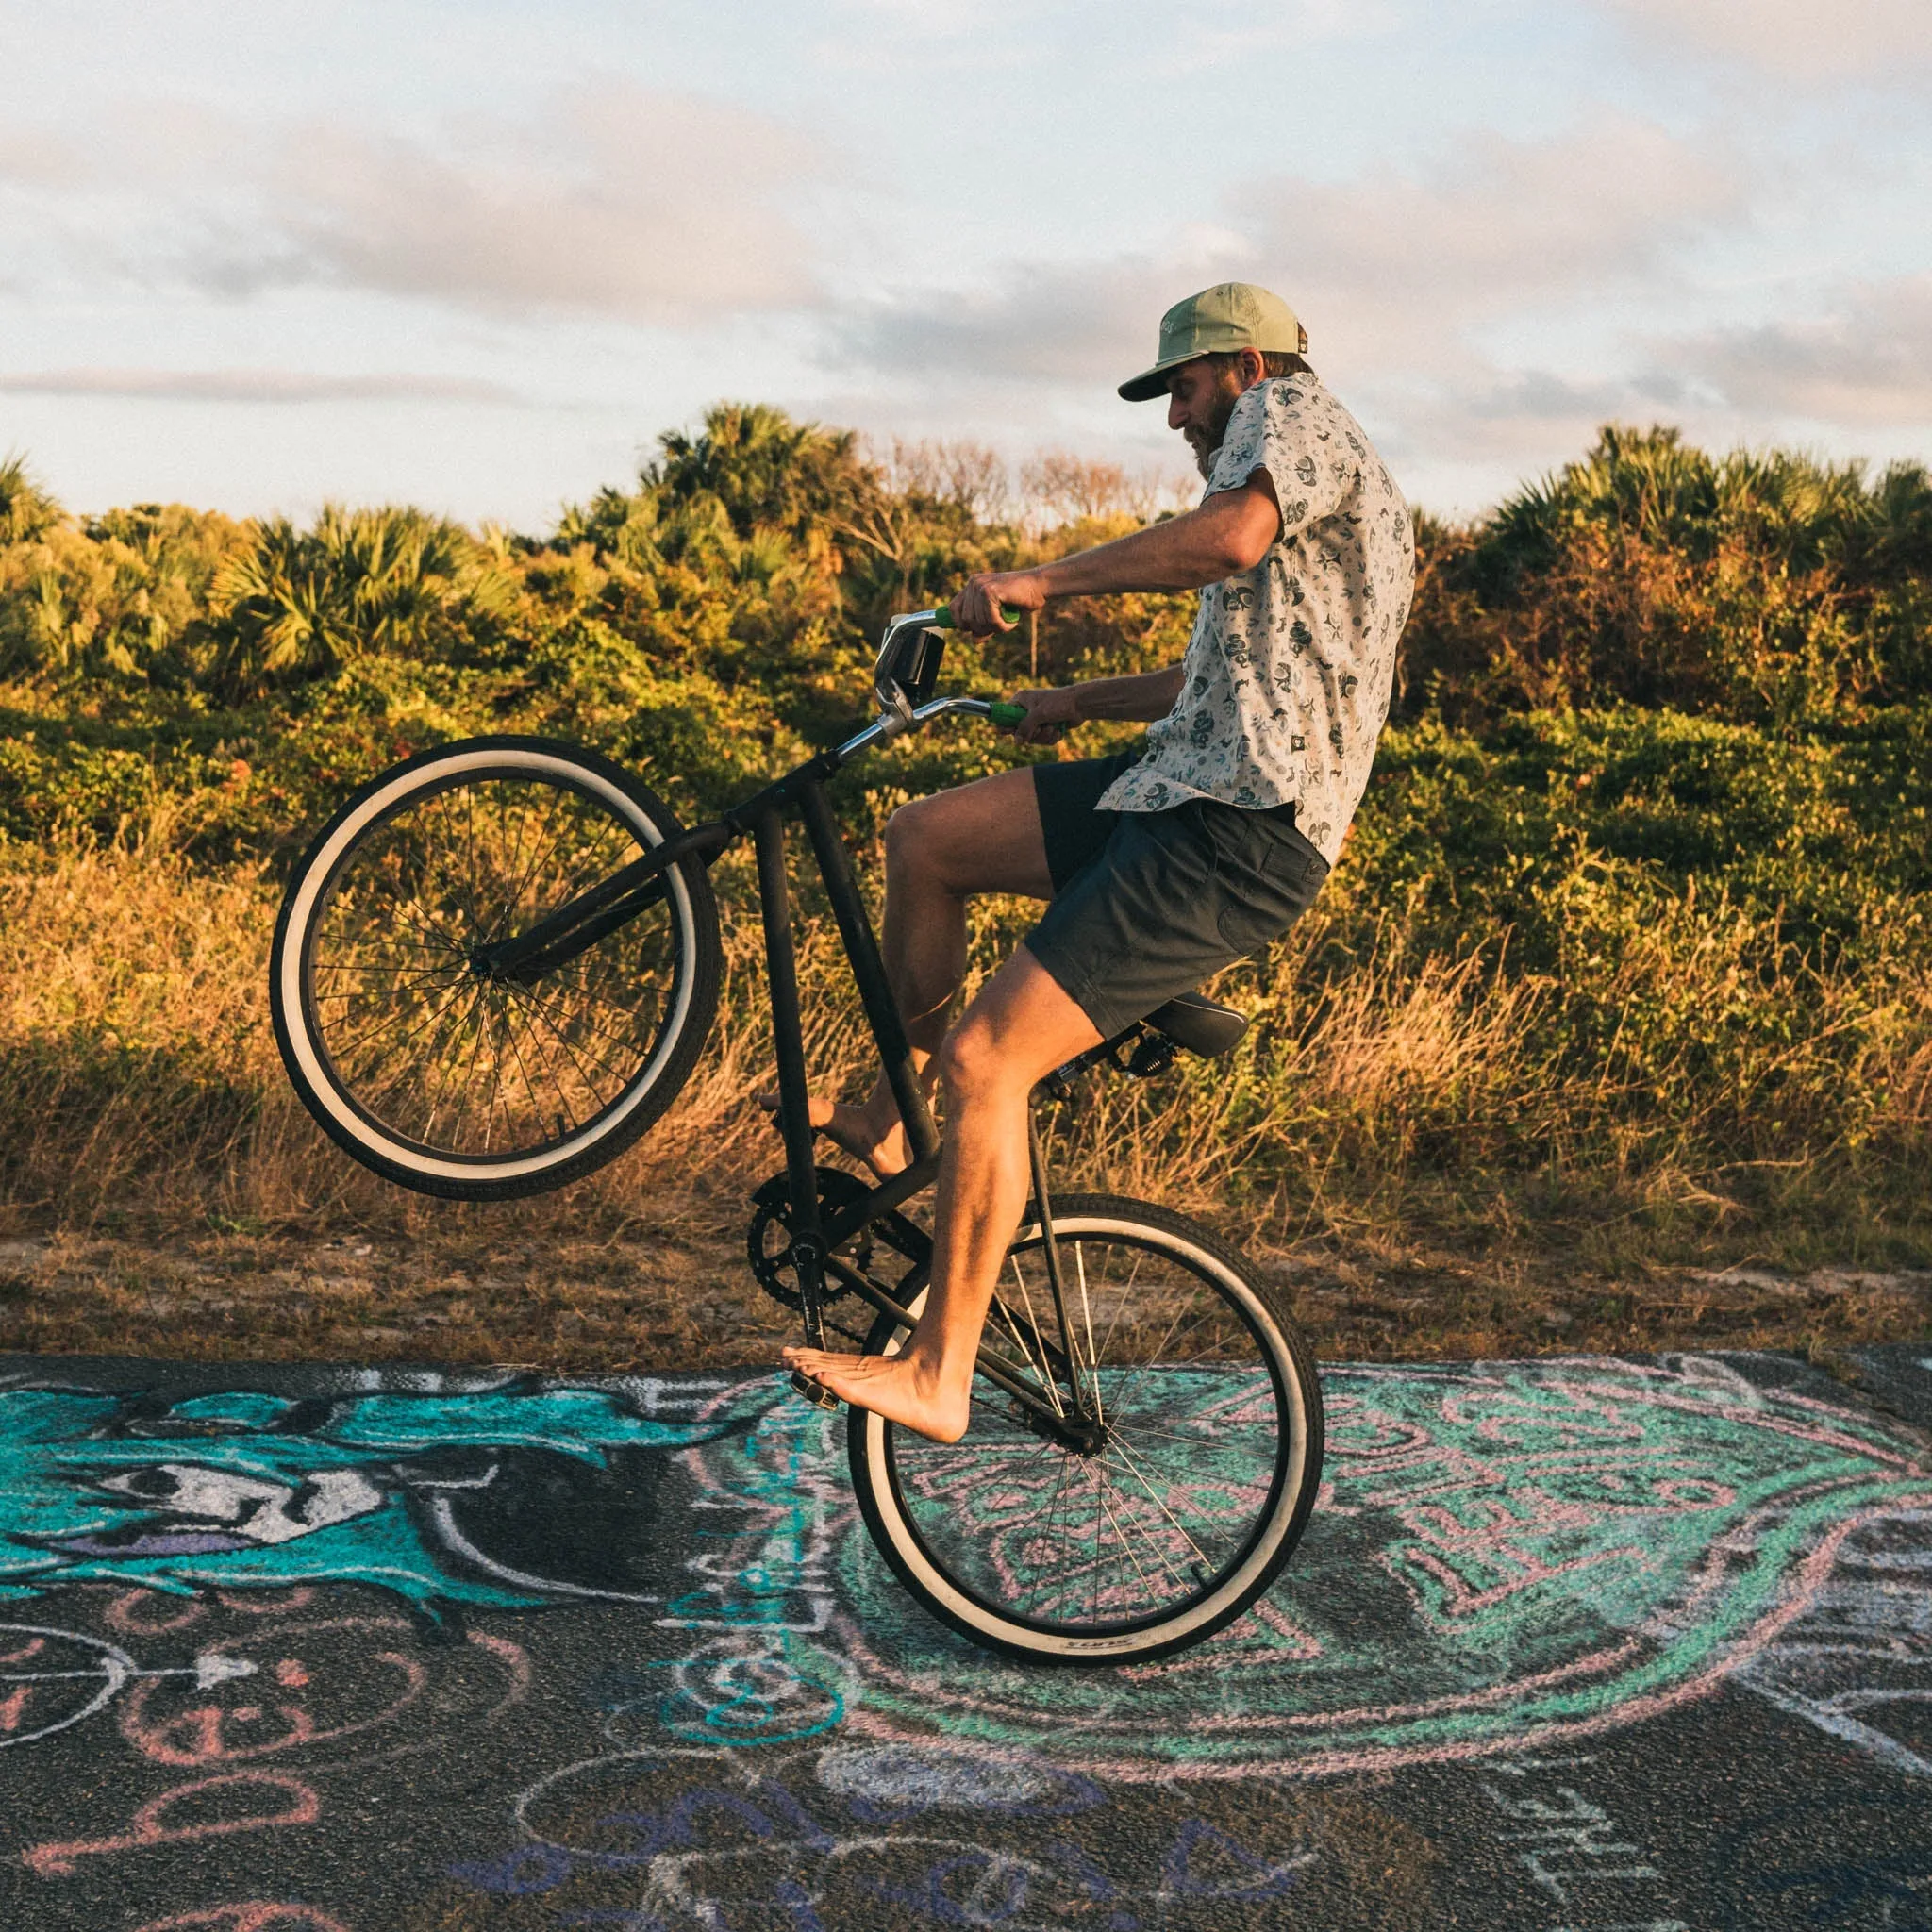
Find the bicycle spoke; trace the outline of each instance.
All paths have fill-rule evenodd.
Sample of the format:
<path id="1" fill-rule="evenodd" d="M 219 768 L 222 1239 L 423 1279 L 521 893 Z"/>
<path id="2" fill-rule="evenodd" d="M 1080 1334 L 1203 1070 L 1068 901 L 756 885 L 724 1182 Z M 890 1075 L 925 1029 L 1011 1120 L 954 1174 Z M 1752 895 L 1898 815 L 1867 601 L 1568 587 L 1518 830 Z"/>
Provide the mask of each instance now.
<path id="1" fill-rule="evenodd" d="M 1105 1424 L 1105 1413 L 1101 1395 L 1098 1357 L 1095 1350 L 1083 1244 L 1076 1240 L 1073 1244 L 1088 1349 L 1088 1368 L 1096 1420 Z M 1077 1388 L 1077 1363 L 1075 1369 L 1075 1384 Z"/>
<path id="2" fill-rule="evenodd" d="M 558 1026 L 541 1002 L 529 995 L 527 989 L 518 989 L 524 999 L 555 1040 L 572 1065 L 584 1088 L 597 1103 L 596 1110 L 608 1104 L 600 1093 L 595 1082 L 586 1074 L 576 1047 Z M 583 1052 L 616 1082 L 620 1092 L 626 1077 L 584 1047 Z"/>
<path id="3" fill-rule="evenodd" d="M 1015 1338 L 1025 1351 L 1029 1365 L 1034 1369 L 1053 1404 L 1057 1415 L 1064 1415 L 1064 1409 L 1054 1379 L 1048 1372 L 1045 1339 L 1041 1336 L 1032 1306 L 1030 1291 L 1020 1269 L 1018 1257 L 1009 1257 L 1026 1307 L 1026 1321 L 1029 1333 L 1039 1344 L 1040 1353 L 1037 1360 L 1030 1345 L 1015 1332 Z M 1008 1324 L 1010 1330 L 1014 1325 L 1009 1317 Z"/>
<path id="4" fill-rule="evenodd" d="M 440 966 L 416 974 L 386 991 L 363 991 L 340 992 L 318 992 L 314 997 L 317 1005 L 324 1002 L 374 1004 L 388 1003 L 418 995 L 429 981 L 442 979 L 445 985 L 452 984 L 461 971 L 457 967 Z"/>
<path id="5" fill-rule="evenodd" d="M 1067 1273 L 1073 1387 L 1089 1390 L 1095 1432 L 1076 1444 L 1044 1441 L 999 1401 L 981 1399 L 962 1442 L 941 1449 L 887 1426 L 903 1505 L 929 1560 L 990 1617 L 1017 1618 L 1032 1628 L 1071 1633 L 1158 1630 L 1174 1619 L 1201 1628 L 1198 1607 L 1237 1576 L 1267 1513 L 1286 1506 L 1279 1473 L 1290 1434 L 1277 1375 L 1259 1329 L 1191 1249 L 1130 1231 L 1106 1236 L 1071 1220 L 1059 1240 Z M 1016 1243 L 1002 1271 L 1008 1286 L 991 1304 L 990 1325 L 1045 1383 L 1032 1272 L 1044 1240 L 1038 1232 Z"/>
<path id="6" fill-rule="evenodd" d="M 1149 1498 L 1192 1552 L 1204 1570 L 1208 1569 L 1208 1558 L 1192 1537 L 1180 1523 L 1165 1501 L 1149 1483 L 1124 1444 L 1116 1442 L 1118 1450 L 1129 1472 L 1147 1492 Z"/>
<path id="7" fill-rule="evenodd" d="M 449 997 L 402 1037 L 397 1044 L 404 1044 L 421 1033 L 424 1027 L 432 1024 L 447 1011 L 450 1004 L 460 995 L 461 984 L 459 980 L 449 989 Z M 363 1041 L 375 1037 L 388 1028 L 391 1023 L 385 1021 L 377 1023 L 340 1046 L 331 1043 L 331 1055 L 339 1060 L 342 1059 Z"/>
<path id="8" fill-rule="evenodd" d="M 509 989 L 513 995 L 522 998 L 547 1014 L 557 1009 L 555 1003 L 546 1001 L 533 987 L 513 983 Z M 585 1029 L 621 1047 L 630 1048 L 634 1042 L 625 1036 L 615 1034 L 586 1020 L 581 1023 Z M 628 1076 L 616 1074 L 615 1071 L 600 1060 L 599 1064 L 621 1079 Z"/>
<path id="9" fill-rule="evenodd" d="M 637 824 L 602 798 L 571 784 L 523 771 L 466 774 L 387 815 L 329 883 L 308 950 L 308 1009 L 334 1077 L 364 1112 L 412 1142 L 459 1156 L 503 1158 L 558 1144 L 608 1111 L 645 1075 L 675 1013 L 673 997 L 685 957 L 677 943 L 683 917 L 668 896 L 530 984 L 488 982 L 474 963 L 475 949 L 528 927 L 628 864 L 644 843 Z"/>
<path id="10" fill-rule="evenodd" d="M 1111 1506 L 1107 1506 L 1107 1515 L 1117 1539 L 1141 1577 L 1146 1595 L 1152 1599 L 1157 1593 L 1149 1582 L 1144 1569 L 1134 1553 L 1132 1544 L 1122 1528 Z M 1186 1579 L 1181 1577 L 1165 1557 L 1164 1553 L 1156 1548 L 1154 1553 L 1177 1581 L 1185 1584 Z"/>

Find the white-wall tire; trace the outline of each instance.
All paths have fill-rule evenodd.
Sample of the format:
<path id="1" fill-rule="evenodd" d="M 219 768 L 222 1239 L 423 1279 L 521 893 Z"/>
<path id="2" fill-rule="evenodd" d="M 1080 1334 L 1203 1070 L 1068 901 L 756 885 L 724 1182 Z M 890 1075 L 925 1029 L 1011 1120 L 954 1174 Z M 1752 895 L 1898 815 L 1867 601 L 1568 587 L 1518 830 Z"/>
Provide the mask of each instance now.
<path id="1" fill-rule="evenodd" d="M 976 1382 L 974 1425 L 951 1452 L 856 1407 L 848 1424 L 848 1454 L 858 1499 L 870 1534 L 896 1575 L 934 1615 L 979 1645 L 1031 1661 L 1092 1666 L 1144 1662 L 1202 1641 L 1241 1615 L 1275 1580 L 1303 1531 L 1319 1487 L 1323 1448 L 1322 1397 L 1311 1357 L 1274 1291 L 1233 1251 L 1198 1224 L 1162 1208 L 1114 1197 L 1073 1194 L 1055 1204 L 1054 1222 L 1070 1273 L 1083 1249 L 1151 1256 L 1214 1311 L 1223 1335 L 1244 1334 L 1249 1354 L 1217 1371 L 1207 1360 L 1132 1370 L 1208 1398 L 1217 1373 L 1226 1380 L 1223 1412 L 1241 1416 L 1241 1432 L 1201 1437 L 1201 1457 L 1237 1453 L 1256 1465 L 1251 1496 L 1233 1484 L 1224 1540 L 1203 1549 L 1194 1591 L 1163 1603 L 1150 1585 L 1145 1608 L 1134 1614 L 1076 1613 L 1071 1591 L 1055 1587 L 1054 1557 L 1062 1541 L 1075 1562 L 1086 1545 L 1079 1502 L 1051 1458 L 1073 1470 L 1103 1461 L 1024 1437 L 1003 1415 L 1001 1393 L 983 1378 Z M 1159 1499 L 1129 1445 L 1135 1428 L 1122 1415 L 1119 1442 L 1127 1478 Z M 867 1341 L 867 1353 L 891 1353 L 904 1333 L 882 1317 Z M 1153 1472 L 1160 1489 L 1191 1454 L 1181 1431 L 1165 1453 L 1182 1459 Z M 975 1507 L 1001 1548 L 991 1555 L 976 1546 Z M 1029 1222 L 1015 1237 L 1015 1251 L 1038 1250 L 1039 1228 Z M 1026 1600 L 1025 1561 L 1043 1565 L 1039 1595 Z M 1096 1337 L 1103 1377 L 1121 1374 Z M 924 1287 L 917 1276 L 901 1285 L 909 1307 Z M 1090 1468 L 1097 1496 L 1105 1498 L 1105 1474 Z M 998 1500 L 1000 1483 L 1012 1490 L 1013 1500 Z"/>
<path id="2" fill-rule="evenodd" d="M 317 993 L 316 944 L 341 885 L 389 829 L 453 796 L 492 796 L 488 788 L 524 786 L 535 796 L 575 801 L 586 817 L 609 827 L 626 856 L 656 846 L 680 829 L 667 808 L 641 781 L 606 758 L 580 747 L 532 738 L 502 736 L 462 741 L 425 752 L 382 774 L 357 791 L 327 823 L 294 870 L 278 920 L 271 955 L 271 1008 L 277 1043 L 295 1091 L 317 1122 L 345 1152 L 384 1177 L 425 1194 L 462 1199 L 508 1198 L 550 1191 L 597 1169 L 635 1141 L 668 1108 L 691 1073 L 715 1015 L 722 959 L 715 906 L 702 864 L 689 860 L 670 870 L 650 941 L 663 962 L 663 988 L 622 1064 L 609 1068 L 591 1118 L 568 1116 L 541 1142 L 494 1149 L 439 1142 L 434 1132 L 399 1127 L 343 1070 Z M 532 852 L 529 891 L 541 893 L 541 854 Z M 569 1052 L 568 1036 L 547 1018 L 541 1022 Z"/>

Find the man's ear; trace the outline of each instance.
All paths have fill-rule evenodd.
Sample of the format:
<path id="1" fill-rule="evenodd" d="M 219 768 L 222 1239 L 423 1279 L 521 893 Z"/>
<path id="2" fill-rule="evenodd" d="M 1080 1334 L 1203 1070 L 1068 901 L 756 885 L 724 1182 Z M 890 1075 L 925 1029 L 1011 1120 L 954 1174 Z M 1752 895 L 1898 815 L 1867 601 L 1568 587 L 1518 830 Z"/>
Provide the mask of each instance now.
<path id="1" fill-rule="evenodd" d="M 1266 377 L 1267 372 L 1265 358 L 1260 351 L 1251 346 L 1246 346 L 1237 352 L 1237 367 L 1240 373 L 1242 391 L 1249 389 Z"/>

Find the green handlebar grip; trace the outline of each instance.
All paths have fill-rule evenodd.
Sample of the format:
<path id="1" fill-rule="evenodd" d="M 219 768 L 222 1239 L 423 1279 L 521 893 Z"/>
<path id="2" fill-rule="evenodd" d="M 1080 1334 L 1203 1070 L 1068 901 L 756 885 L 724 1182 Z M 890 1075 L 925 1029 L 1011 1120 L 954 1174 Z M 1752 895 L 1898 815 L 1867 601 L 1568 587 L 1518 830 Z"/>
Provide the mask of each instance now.
<path id="1" fill-rule="evenodd" d="M 1028 714 L 1025 707 L 996 701 L 991 705 L 989 715 L 992 723 L 1004 727 L 1017 726 L 1024 722 Z"/>
<path id="2" fill-rule="evenodd" d="M 948 607 L 939 607 L 930 624 L 929 628 L 947 631 L 957 627 Z M 1001 605 L 1001 614 L 1008 623 L 1017 624 L 1025 613 L 1019 608 Z"/>

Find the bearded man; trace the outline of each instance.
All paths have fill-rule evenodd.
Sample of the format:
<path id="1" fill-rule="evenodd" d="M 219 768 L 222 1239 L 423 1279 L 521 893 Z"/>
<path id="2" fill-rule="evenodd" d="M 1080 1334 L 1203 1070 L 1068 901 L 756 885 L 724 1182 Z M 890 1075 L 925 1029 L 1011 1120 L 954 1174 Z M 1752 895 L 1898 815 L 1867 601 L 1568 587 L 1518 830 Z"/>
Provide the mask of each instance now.
<path id="1" fill-rule="evenodd" d="M 980 634 L 1011 628 L 1001 608 L 1035 612 L 1058 598 L 1131 591 L 1202 591 L 1185 659 L 1161 671 L 1018 693 L 1021 741 L 1044 744 L 1089 719 L 1148 721 L 1144 752 L 1019 768 L 909 804 L 888 826 L 884 958 L 922 1077 L 941 1087 L 945 1123 L 928 1297 L 908 1342 L 890 1358 L 786 1348 L 785 1362 L 836 1395 L 943 1442 L 966 1431 L 976 1347 L 1000 1269 L 1028 1196 L 1028 1095 L 1043 1075 L 1279 936 L 1307 909 L 1328 873 L 1365 786 L 1391 694 L 1396 649 L 1414 587 L 1409 509 L 1365 433 L 1306 362 L 1307 336 L 1288 305 L 1261 288 L 1230 282 L 1186 299 L 1162 317 L 1155 364 L 1118 389 L 1124 400 L 1169 396 L 1168 425 L 1187 440 L 1208 486 L 1198 509 L 1035 569 L 974 575 L 950 604 L 958 626 Z M 1050 901 L 1041 921 L 948 1031 L 947 1014 L 965 974 L 968 898 L 989 891 Z M 884 1079 L 861 1105 L 812 1101 L 812 1124 L 884 1177 L 907 1165 L 909 1148 Z"/>

